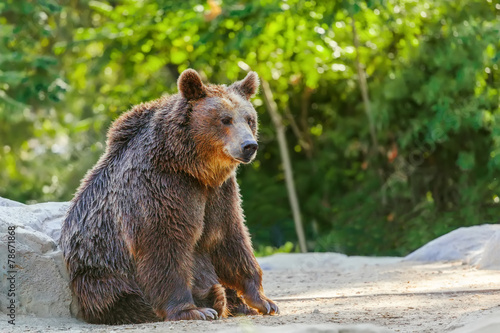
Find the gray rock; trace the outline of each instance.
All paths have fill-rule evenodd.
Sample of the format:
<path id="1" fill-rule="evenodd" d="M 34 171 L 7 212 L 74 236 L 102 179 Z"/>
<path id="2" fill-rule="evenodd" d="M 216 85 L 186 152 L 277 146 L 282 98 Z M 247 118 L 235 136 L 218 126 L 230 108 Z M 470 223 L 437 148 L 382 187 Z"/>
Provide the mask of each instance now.
<path id="1" fill-rule="evenodd" d="M 490 238 L 484 247 L 484 249 L 481 254 L 477 263 L 478 268 L 483 269 L 493 269 L 500 270 L 500 255 L 499 257 L 500 249 L 500 230 L 494 233 Z"/>
<path id="2" fill-rule="evenodd" d="M 461 261 L 465 264 L 479 266 L 477 268 L 500 269 L 500 256 L 497 255 L 500 248 L 500 225 L 491 225 L 487 224 L 475 226 L 459 228 L 432 241 L 405 257 L 405 260 L 412 261 L 428 262 L 447 261 Z"/>
<path id="3" fill-rule="evenodd" d="M 50 202 L 46 203 L 42 203 L 28 206 L 26 206 L 29 211 L 36 217 L 36 223 L 32 224 L 29 224 L 29 226 L 36 230 L 46 234 L 57 242 L 60 237 L 60 233 L 62 222 L 70 204 L 69 202 Z"/>
<path id="4" fill-rule="evenodd" d="M 16 315 L 32 315 L 40 317 L 70 317 L 72 298 L 68 283 L 69 278 L 62 258 L 62 254 L 57 245 L 57 241 L 59 237 L 62 220 L 69 203 L 49 203 L 30 205 L 25 205 L 6 199 L 0 198 L 0 257 L 2 261 L 0 273 L 2 277 L 0 297 L 0 311 L 6 313 L 8 304 L 14 299 L 16 307 Z M 15 249 L 14 267 L 10 267 L 8 260 L 8 254 Z M 9 235 L 9 227 L 15 227 L 15 235 Z M 14 292 L 15 296 L 9 297 L 9 291 Z"/>
<path id="5" fill-rule="evenodd" d="M 11 200 L 4 198 L 0 197 L 0 207 L 14 207 L 25 206 L 24 204 Z"/>

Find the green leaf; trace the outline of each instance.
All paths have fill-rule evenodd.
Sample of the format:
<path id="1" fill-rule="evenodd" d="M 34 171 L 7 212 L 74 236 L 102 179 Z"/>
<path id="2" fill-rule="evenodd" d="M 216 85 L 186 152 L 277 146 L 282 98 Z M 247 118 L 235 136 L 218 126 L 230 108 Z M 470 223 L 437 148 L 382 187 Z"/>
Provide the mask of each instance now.
<path id="1" fill-rule="evenodd" d="M 456 162 L 460 169 L 464 171 L 467 171 L 472 170 L 475 164 L 474 154 L 470 152 L 460 151 L 458 157 L 457 162 Z"/>

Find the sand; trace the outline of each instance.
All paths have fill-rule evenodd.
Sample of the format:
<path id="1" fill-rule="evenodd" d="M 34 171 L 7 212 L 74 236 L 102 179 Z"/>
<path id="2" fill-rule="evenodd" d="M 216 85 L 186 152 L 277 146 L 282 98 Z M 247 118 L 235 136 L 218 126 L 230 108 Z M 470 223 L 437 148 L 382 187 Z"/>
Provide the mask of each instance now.
<path id="1" fill-rule="evenodd" d="M 16 318 L 16 326 L 9 325 L 6 318 L 0 322 L 1 332 L 158 332 L 350 332 L 500 332 L 500 270 L 479 270 L 460 261 L 429 263 L 407 262 L 400 258 L 347 257 L 339 254 L 328 253 L 324 254 L 283 254 L 259 259 L 264 271 L 264 287 L 267 295 L 279 305 L 281 314 L 277 316 L 260 316 L 229 318 L 209 322 L 197 321 L 165 322 L 149 324 L 114 326 L 90 325 L 70 318 L 37 318 L 25 316 Z"/>

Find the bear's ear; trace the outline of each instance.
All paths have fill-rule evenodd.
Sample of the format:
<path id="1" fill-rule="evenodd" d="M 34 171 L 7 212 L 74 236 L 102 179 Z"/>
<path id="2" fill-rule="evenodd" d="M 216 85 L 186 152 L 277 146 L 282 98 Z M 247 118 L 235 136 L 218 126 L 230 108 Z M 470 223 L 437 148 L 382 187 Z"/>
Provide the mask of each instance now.
<path id="1" fill-rule="evenodd" d="M 180 76 L 177 82 L 179 92 L 183 95 L 182 96 L 188 100 L 198 99 L 205 96 L 206 92 L 205 91 L 205 87 L 199 75 L 195 70 L 191 69 L 186 69 L 188 70 L 183 71 Z"/>
<path id="2" fill-rule="evenodd" d="M 233 87 L 241 94 L 247 99 L 249 99 L 255 95 L 256 94 L 260 84 L 258 76 L 255 72 L 251 71 L 246 76 L 243 80 L 235 82 L 232 86 Z"/>

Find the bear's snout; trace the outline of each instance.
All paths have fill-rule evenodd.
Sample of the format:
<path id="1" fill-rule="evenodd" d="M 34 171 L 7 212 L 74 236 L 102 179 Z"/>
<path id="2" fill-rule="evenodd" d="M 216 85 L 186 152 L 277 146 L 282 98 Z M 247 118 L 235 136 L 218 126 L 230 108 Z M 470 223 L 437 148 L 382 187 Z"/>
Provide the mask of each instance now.
<path id="1" fill-rule="evenodd" d="M 242 143 L 241 147 L 243 154 L 243 158 L 247 160 L 250 160 L 251 158 L 257 150 L 258 149 L 258 145 L 256 141 L 254 140 L 247 140 Z"/>

